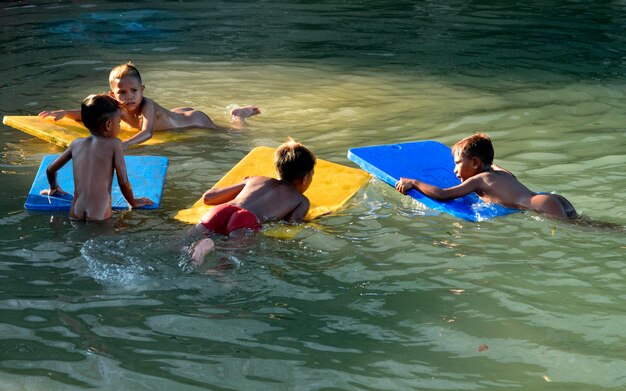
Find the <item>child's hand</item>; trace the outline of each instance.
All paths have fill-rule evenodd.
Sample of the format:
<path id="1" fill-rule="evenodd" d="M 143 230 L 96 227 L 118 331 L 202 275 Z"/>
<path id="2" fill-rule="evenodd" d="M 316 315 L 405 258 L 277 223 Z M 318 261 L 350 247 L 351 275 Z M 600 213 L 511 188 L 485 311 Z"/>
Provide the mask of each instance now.
<path id="1" fill-rule="evenodd" d="M 406 194 L 408 190 L 409 190 L 415 187 L 414 186 L 411 179 L 405 178 L 402 177 L 395 185 L 396 189 L 403 194 Z"/>
<path id="2" fill-rule="evenodd" d="M 142 197 L 140 198 L 135 198 L 135 206 L 134 204 L 133 208 L 139 208 L 145 206 L 154 204 L 154 202 L 148 198 L 146 197 Z"/>
<path id="3" fill-rule="evenodd" d="M 53 117 L 54 121 L 58 121 L 66 115 L 66 111 L 64 110 L 58 110 L 56 111 L 43 111 L 37 115 L 41 118 L 49 117 Z"/>
<path id="4" fill-rule="evenodd" d="M 67 195 L 68 193 L 64 191 L 59 187 L 57 187 L 53 189 L 45 189 L 40 192 L 41 195 L 55 196 L 60 196 Z"/>

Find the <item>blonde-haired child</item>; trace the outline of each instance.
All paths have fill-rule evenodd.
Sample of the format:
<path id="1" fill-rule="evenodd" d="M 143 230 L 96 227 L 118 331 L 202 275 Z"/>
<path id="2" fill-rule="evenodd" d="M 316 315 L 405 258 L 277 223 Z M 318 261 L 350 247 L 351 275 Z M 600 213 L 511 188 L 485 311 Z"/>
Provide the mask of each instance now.
<path id="1" fill-rule="evenodd" d="M 110 96 L 116 99 L 122 106 L 122 121 L 141 131 L 123 143 L 125 148 L 141 143 L 151 138 L 154 131 L 191 128 L 222 129 L 229 129 L 215 124 L 204 112 L 187 107 L 180 107 L 169 110 L 164 108 L 153 100 L 144 96 L 144 86 L 138 70 L 131 62 L 114 67 L 109 74 Z M 55 121 L 65 117 L 81 121 L 80 110 L 57 110 L 55 111 L 42 111 L 38 116 L 43 117 L 53 117 Z M 231 110 L 231 116 L 234 121 L 241 123 L 245 118 L 261 113 L 258 107 L 250 106 Z"/>

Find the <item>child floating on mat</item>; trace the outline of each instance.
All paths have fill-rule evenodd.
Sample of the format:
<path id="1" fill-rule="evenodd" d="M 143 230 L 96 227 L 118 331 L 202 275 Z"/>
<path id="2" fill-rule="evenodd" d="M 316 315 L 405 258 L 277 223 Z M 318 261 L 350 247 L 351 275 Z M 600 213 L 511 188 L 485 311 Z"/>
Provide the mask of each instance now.
<path id="1" fill-rule="evenodd" d="M 487 202 L 497 203 L 507 207 L 519 209 L 531 209 L 555 218 L 572 219 L 579 216 L 571 203 L 561 195 L 556 194 L 534 193 L 517 180 L 513 174 L 506 170 L 493 164 L 494 150 L 489 136 L 483 133 L 478 133 L 456 143 L 452 148 L 455 164 L 454 172 L 463 183 L 456 186 L 444 189 L 414 179 L 402 178 L 395 185 L 396 189 L 404 194 L 410 189 L 415 188 L 429 197 L 439 200 L 449 200 L 458 198 L 474 192 L 482 199 Z"/>
<path id="2" fill-rule="evenodd" d="M 168 111 L 153 100 L 143 96 L 144 87 L 139 71 L 132 63 L 116 66 L 110 73 L 109 78 L 110 90 L 109 95 L 116 99 L 123 107 L 122 120 L 134 128 L 140 129 L 139 133 L 124 142 L 125 148 L 141 143 L 151 138 L 154 131 L 191 128 L 228 129 L 217 125 L 203 112 L 189 108 L 175 108 Z M 236 108 L 231 111 L 232 120 L 240 124 L 244 122 L 245 118 L 261 113 L 259 107 L 247 106 L 249 107 Z M 43 111 L 38 115 L 43 118 L 50 116 L 57 120 L 66 116 L 77 121 L 81 121 L 81 115 L 80 110 L 58 110 L 56 111 Z"/>
<path id="3" fill-rule="evenodd" d="M 112 186 L 113 170 L 115 170 L 120 189 L 124 197 L 133 208 L 153 204 L 153 201 L 147 198 L 134 198 L 132 188 L 128 180 L 124 156 L 124 148 L 121 141 L 117 137 L 120 129 L 121 111 L 120 104 L 114 99 L 107 95 L 90 95 L 81 104 L 81 119 L 91 133 L 90 137 L 75 139 L 66 150 L 46 168 L 46 174 L 51 188 L 40 191 L 43 195 L 67 194 L 57 185 L 57 171 L 63 167 L 69 160 L 73 159 L 73 173 L 75 189 L 70 211 L 70 218 L 75 220 L 94 221 L 102 221 L 110 218 L 112 214 Z"/>
<path id="4" fill-rule="evenodd" d="M 234 236 L 240 236 L 247 230 L 259 231 L 262 223 L 281 220 L 292 222 L 301 221 L 307 214 L 310 204 L 309 200 L 303 194 L 311 184 L 316 160 L 315 155 L 304 145 L 292 139 L 278 147 L 275 153 L 274 163 L 279 179 L 260 176 L 247 177 L 240 183 L 227 187 L 210 189 L 203 194 L 203 202 L 208 205 L 218 205 L 206 213 L 196 227 L 203 234 L 213 233 Z M 190 251 L 193 262 L 196 266 L 202 263 L 205 256 L 214 249 L 214 242 L 208 237 L 194 243 Z"/>

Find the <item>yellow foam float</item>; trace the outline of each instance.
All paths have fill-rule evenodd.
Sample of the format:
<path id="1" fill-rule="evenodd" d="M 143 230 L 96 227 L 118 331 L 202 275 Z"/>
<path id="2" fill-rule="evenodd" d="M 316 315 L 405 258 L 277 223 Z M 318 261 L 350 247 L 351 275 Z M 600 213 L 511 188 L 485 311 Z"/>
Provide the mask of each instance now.
<path id="1" fill-rule="evenodd" d="M 82 123 L 68 118 L 62 118 L 56 122 L 51 118 L 41 118 L 37 116 L 3 116 L 3 122 L 4 124 L 46 141 L 62 147 L 68 147 L 71 142 L 75 139 L 89 136 L 89 132 Z M 153 137 L 140 145 L 152 145 L 175 141 L 179 141 L 190 137 L 189 134 L 181 134 L 174 131 L 159 131 L 153 133 Z M 118 136 L 121 140 L 125 140 L 137 134 L 139 130 L 131 127 L 122 121 L 120 133 Z"/>
<path id="2" fill-rule="evenodd" d="M 317 158 L 312 184 L 304 194 L 310 201 L 311 205 L 305 220 L 310 221 L 318 217 L 337 211 L 369 181 L 370 175 L 362 170 L 345 166 Z M 247 176 L 259 175 L 277 178 L 273 162 L 275 149 L 270 147 L 261 146 L 255 148 L 249 153 L 213 186 L 216 188 L 229 186 L 240 182 Z M 202 216 L 213 206 L 204 204 L 201 196 L 198 201 L 190 208 L 179 211 L 175 216 L 177 220 L 191 224 L 197 224 Z M 274 230 L 264 230 L 263 232 L 272 236 L 293 236 L 288 234 L 282 234 Z"/>

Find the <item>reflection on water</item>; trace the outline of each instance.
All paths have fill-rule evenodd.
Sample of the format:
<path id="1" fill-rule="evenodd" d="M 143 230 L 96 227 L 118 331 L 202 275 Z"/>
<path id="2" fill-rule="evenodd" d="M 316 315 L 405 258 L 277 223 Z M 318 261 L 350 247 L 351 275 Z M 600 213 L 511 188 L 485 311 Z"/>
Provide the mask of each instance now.
<path id="1" fill-rule="evenodd" d="M 44 1 L 3 5 L 2 114 L 35 114 L 44 109 L 75 107 L 88 93 L 106 91 L 109 68 L 132 59 L 142 72 L 147 95 L 167 107 L 191 106 L 205 111 L 219 124 L 229 124 L 229 110 L 236 105 L 259 105 L 264 113 L 249 120 L 246 129 L 226 132 L 191 130 L 191 140 L 136 149 L 130 153 L 167 156 L 170 162 L 161 210 L 119 212 L 109 226 L 74 226 L 64 214 L 28 213 L 21 208 L 42 156 L 60 151 L 56 147 L 3 126 L 0 234 L 0 331 L 0 379 L 8 389 L 100 388 L 105 389 L 477 389 L 542 389 L 548 381 L 560 389 L 624 389 L 624 278 L 624 177 L 623 50 L 624 11 L 622 2 L 500 5 L 477 2 L 369 2 L 365 5 L 340 2 L 136 2 L 130 5 Z M 321 158 L 349 165 L 345 152 L 353 146 L 431 139 L 450 144 L 478 129 L 489 132 L 494 142 L 497 161 L 535 191 L 555 191 L 564 195 L 591 220 L 617 224 L 621 229 L 579 226 L 523 213 L 472 224 L 428 209 L 374 179 L 342 211 L 307 225 L 290 240 L 260 234 L 243 243 L 220 237 L 205 270 L 190 270 L 185 249 L 191 241 L 186 226 L 172 219 L 178 210 L 188 207 L 255 145 L 277 145 L 291 135 L 307 143 Z"/>
<path id="2" fill-rule="evenodd" d="M 167 13 L 163 11 L 149 10 L 142 11 L 133 10 L 129 11 L 96 12 L 83 14 L 78 20 L 70 20 L 51 23 L 40 34 L 46 37 L 48 43 L 58 45 L 78 42 L 83 43 L 98 42 L 102 40 L 107 43 L 118 44 L 124 44 L 130 40 L 134 42 L 147 42 L 169 38 L 167 32 L 150 26 L 145 21 L 151 19 L 163 19 L 167 17 Z"/>

